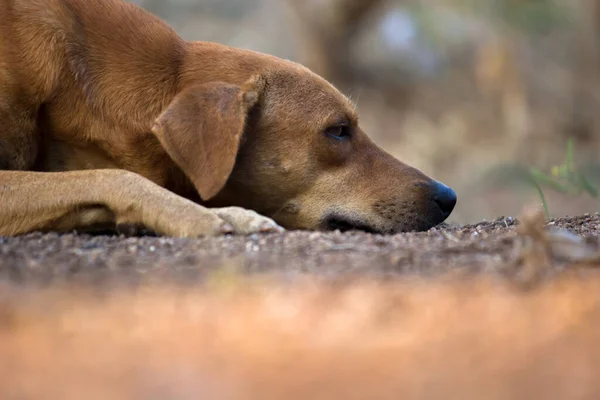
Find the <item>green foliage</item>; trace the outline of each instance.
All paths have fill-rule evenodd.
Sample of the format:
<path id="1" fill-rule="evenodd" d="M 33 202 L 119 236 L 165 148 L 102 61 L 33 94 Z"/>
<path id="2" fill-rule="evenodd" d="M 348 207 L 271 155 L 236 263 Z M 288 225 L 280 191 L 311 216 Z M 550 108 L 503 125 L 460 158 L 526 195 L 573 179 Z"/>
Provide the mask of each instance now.
<path id="1" fill-rule="evenodd" d="M 569 22 L 568 14 L 568 10 L 562 5 L 553 0 L 539 0 L 513 1 L 507 1 L 505 0 L 496 2 L 496 8 L 497 16 L 501 18 L 509 24 L 522 31 L 530 33 L 545 33 Z"/>
<path id="2" fill-rule="evenodd" d="M 543 35 L 552 31 L 569 25 L 573 20 L 570 9 L 560 2 L 552 0 L 452 0 L 447 10 L 457 18 L 464 18 L 465 23 L 472 19 L 479 20 L 483 17 L 488 18 L 498 27 L 505 26 L 528 35 Z M 448 21 L 449 13 L 440 11 L 441 7 L 430 7 L 427 2 L 415 2 L 406 6 L 417 25 L 421 36 L 427 43 L 439 49 L 445 49 L 449 36 L 447 30 L 448 26 L 443 23 Z"/>
<path id="3" fill-rule="evenodd" d="M 528 178 L 537 191 L 539 195 L 548 218 L 550 215 L 549 209 L 543 189 L 545 187 L 561 193 L 573 196 L 579 196 L 586 193 L 595 198 L 599 198 L 599 189 L 581 172 L 576 167 L 574 160 L 574 142 L 572 138 L 568 141 L 565 160 L 562 164 L 552 167 L 548 175 L 535 167 L 529 168 Z"/>

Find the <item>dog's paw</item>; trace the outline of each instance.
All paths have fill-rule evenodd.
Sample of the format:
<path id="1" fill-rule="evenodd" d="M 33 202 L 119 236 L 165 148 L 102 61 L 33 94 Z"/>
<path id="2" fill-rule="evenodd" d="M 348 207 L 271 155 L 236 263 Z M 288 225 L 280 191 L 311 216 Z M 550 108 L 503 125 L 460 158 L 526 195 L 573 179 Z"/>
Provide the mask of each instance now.
<path id="1" fill-rule="evenodd" d="M 233 228 L 233 233 L 245 235 L 256 233 L 280 233 L 284 231 L 284 229 L 271 219 L 261 215 L 253 211 L 238 207 L 228 207 L 224 208 L 214 208 L 210 210 Z"/>

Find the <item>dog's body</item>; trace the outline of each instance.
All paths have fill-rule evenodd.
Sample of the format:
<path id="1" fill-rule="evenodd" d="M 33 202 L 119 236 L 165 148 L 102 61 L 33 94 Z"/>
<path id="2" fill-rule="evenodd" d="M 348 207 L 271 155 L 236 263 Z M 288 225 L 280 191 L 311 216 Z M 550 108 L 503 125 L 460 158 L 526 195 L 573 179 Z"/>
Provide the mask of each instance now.
<path id="1" fill-rule="evenodd" d="M 181 236 L 209 235 L 232 231 L 242 233 L 280 229 L 268 216 L 289 229 L 360 228 L 381 233 L 427 228 L 445 220 L 457 201 L 453 191 L 398 161 L 375 146 L 359 128 L 353 105 L 327 82 L 300 65 L 271 56 L 210 43 L 184 41 L 160 20 L 136 6 L 117 0 L 0 0 L 0 235 L 14 235 L 37 230 L 60 230 L 125 223 L 144 226 L 162 234 Z"/>

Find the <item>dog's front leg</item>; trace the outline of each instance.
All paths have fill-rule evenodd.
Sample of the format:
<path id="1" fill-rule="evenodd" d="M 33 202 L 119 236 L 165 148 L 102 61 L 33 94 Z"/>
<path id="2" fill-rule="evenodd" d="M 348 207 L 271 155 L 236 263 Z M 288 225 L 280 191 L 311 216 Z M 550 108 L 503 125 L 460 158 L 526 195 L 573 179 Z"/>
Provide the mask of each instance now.
<path id="1" fill-rule="evenodd" d="M 217 213 L 173 193 L 136 174 L 122 170 L 89 170 L 83 171 L 47 173 L 16 171 L 0 171 L 0 235 L 11 236 L 39 230 L 70 230 L 99 224 L 108 225 L 128 224 L 143 226 L 161 235 L 185 237 L 212 236 L 230 232 L 249 233 L 263 231 L 280 231 L 280 227 L 271 220 L 257 214 L 250 218 L 233 219 L 221 218 Z"/>

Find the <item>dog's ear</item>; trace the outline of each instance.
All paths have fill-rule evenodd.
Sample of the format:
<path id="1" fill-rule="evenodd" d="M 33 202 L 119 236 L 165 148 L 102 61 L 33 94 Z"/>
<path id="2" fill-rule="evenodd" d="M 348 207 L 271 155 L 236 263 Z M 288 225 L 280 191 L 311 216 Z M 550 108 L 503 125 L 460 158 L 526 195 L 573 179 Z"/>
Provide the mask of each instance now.
<path id="1" fill-rule="evenodd" d="M 241 87 L 220 82 L 216 82 L 190 87 L 178 94 L 163 113 L 155 121 L 152 131 L 157 137 L 165 150 L 192 182 L 203 200 L 208 200 L 216 195 L 225 185 L 233 169 L 249 111 L 255 106 L 266 85 L 261 77 L 254 77 Z"/>

